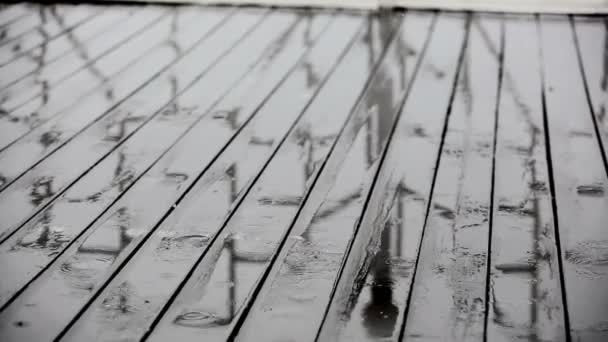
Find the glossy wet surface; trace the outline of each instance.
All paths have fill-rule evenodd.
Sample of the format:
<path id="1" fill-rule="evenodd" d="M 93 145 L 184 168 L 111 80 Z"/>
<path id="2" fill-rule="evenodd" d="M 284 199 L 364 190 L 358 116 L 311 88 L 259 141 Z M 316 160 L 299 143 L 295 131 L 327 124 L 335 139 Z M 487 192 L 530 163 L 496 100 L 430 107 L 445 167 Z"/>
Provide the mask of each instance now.
<path id="1" fill-rule="evenodd" d="M 414 11 L 378 13 L 232 7 L 55 5 L 44 6 L 23 4 L 0 5 L 0 341 L 227 341 L 608 341 L 608 19 L 601 17 L 504 15 Z"/>

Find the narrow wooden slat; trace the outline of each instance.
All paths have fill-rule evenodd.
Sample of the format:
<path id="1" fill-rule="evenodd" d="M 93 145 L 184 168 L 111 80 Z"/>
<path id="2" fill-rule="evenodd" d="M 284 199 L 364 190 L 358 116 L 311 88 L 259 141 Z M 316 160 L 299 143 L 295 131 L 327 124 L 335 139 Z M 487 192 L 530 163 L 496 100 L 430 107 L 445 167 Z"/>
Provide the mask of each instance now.
<path id="1" fill-rule="evenodd" d="M 34 79 L 34 87 L 29 87 L 25 84 L 25 93 L 36 94 L 29 102 L 25 102 L 12 112 L 6 111 L 0 122 L 0 151 L 9 146 L 32 130 L 49 120 L 66 112 L 69 108 L 79 104 L 97 94 L 107 101 L 115 101 L 118 96 L 114 93 L 120 93 L 121 88 L 131 89 L 131 82 L 116 82 L 116 79 L 125 78 L 124 74 L 130 72 L 151 55 L 158 46 L 149 46 L 150 40 L 160 45 L 167 43 L 167 36 L 171 37 L 171 26 L 169 17 L 158 21 L 159 17 L 155 15 L 151 20 L 149 29 L 129 42 L 121 49 L 116 50 L 100 59 L 95 61 L 71 76 L 64 82 L 51 86 L 43 79 L 40 84 Z M 132 51 L 143 51 L 148 53 L 140 54 Z M 136 47 L 140 48 L 136 50 L 128 50 Z M 16 96 L 11 98 L 16 100 Z"/>
<path id="2" fill-rule="evenodd" d="M 561 254 L 564 272 L 567 307 L 566 325 L 575 341 L 602 341 L 608 339 L 607 321 L 608 313 L 608 297 L 605 292 L 608 287 L 608 264 L 605 259 L 608 246 L 608 231 L 605 226 L 608 221 L 607 170 L 603 163 L 599 142 L 593 123 L 577 58 L 570 23 L 567 17 L 542 16 L 540 24 L 544 83 L 545 117 L 549 138 L 552 185 L 557 215 L 558 239 L 558 250 Z"/>
<path id="3" fill-rule="evenodd" d="M 432 340 L 469 341 L 483 341 L 486 281 L 492 178 L 495 114 L 499 77 L 502 31 L 500 18 L 473 16 L 465 55 L 461 65 L 457 87 L 441 151 L 435 183 L 431 197 L 431 203 L 416 265 L 403 339 L 416 341 Z"/>
<path id="4" fill-rule="evenodd" d="M 551 204 L 543 115 L 538 33 L 534 16 L 519 16 L 506 19 L 503 76 L 498 114 L 498 128 L 496 142 L 496 156 L 491 246 L 489 296 L 487 324 L 487 337 L 489 341 L 511 341 L 515 339 L 523 339 L 547 341 L 564 341 L 566 336 L 560 279 L 559 255 L 556 251 L 555 228 Z"/>
<path id="5" fill-rule="evenodd" d="M 187 268 L 182 268 L 182 275 L 177 277 L 177 292 L 165 305 L 165 309 L 151 333 L 150 340 L 163 340 L 176 333 L 183 341 L 193 341 L 202 333 L 209 341 L 222 341 L 228 338 L 234 325 L 238 322 L 238 313 L 245 309 L 246 300 L 255 280 L 260 274 L 260 267 L 250 269 L 247 278 L 241 283 L 235 279 L 230 291 L 236 295 L 229 299 L 228 308 L 219 308 L 210 312 L 210 316 L 204 317 L 206 311 L 192 321 L 180 319 L 183 309 L 216 307 L 217 303 L 223 299 L 226 293 L 226 279 L 214 271 L 215 266 L 225 265 L 226 255 L 217 260 L 218 253 L 222 253 L 227 234 L 233 236 L 239 234 L 234 225 L 239 225 L 250 227 L 272 222 L 257 220 L 246 222 L 237 221 L 227 218 L 229 224 L 223 229 L 222 220 L 216 221 L 219 225 L 207 227 L 207 233 L 210 238 L 203 253 L 189 274 Z M 354 44 L 357 31 L 361 29 L 363 21 L 361 17 L 340 16 L 332 25 L 310 52 L 303 64 L 304 68 L 296 69 L 261 110 L 265 118 L 256 131 L 255 136 L 271 138 L 276 128 L 271 117 L 286 116 L 281 122 L 281 134 L 290 133 L 287 138 L 278 139 L 274 138 L 273 157 L 270 163 L 274 163 L 277 149 L 287 145 L 289 150 L 302 141 L 303 131 L 317 120 L 323 120 L 323 114 L 316 111 L 309 111 L 311 101 L 318 99 L 317 95 L 323 92 L 327 79 L 333 75 L 344 56 Z M 239 177 L 241 172 L 255 183 L 242 192 L 244 196 L 253 188 L 264 188 L 263 184 L 255 181 L 260 178 L 246 171 L 234 170 L 234 178 Z M 210 199 L 207 194 L 200 197 L 193 202 L 184 204 L 190 208 L 190 215 L 183 218 L 191 222 L 194 213 L 192 209 Z M 342 120 L 338 117 L 335 123 L 332 118 L 325 121 L 329 130 L 338 130 Z M 253 255 L 247 253 L 241 254 L 242 258 L 252 257 L 252 262 L 261 261 L 265 256 L 252 251 Z M 265 252 L 272 251 L 271 241 L 264 241 L 262 236 L 257 236 L 255 242 L 266 246 Z M 284 167 L 286 162 L 291 171 L 294 161 L 291 154 L 287 162 L 284 157 L 279 162 Z M 303 95 L 296 104 L 289 100 L 291 92 Z M 260 172 L 265 176 L 270 165 L 266 163 Z M 234 245 L 235 253 L 244 252 L 235 241 Z M 283 216 L 275 216 L 270 219 L 279 224 Z M 257 205 L 248 209 L 268 212 Z M 284 184 L 278 184 L 284 191 L 288 191 Z M 286 177 L 284 172 L 272 176 Z M 207 284 L 204 278 L 209 280 L 209 287 L 203 291 Z M 298 189 L 304 186 L 298 181 Z M 257 201 L 258 197 L 246 197 Z M 209 276 L 201 277 L 201 272 Z M 344 114 L 338 114 L 342 119 Z M 219 275 L 220 279 L 214 278 Z"/>
<path id="6" fill-rule="evenodd" d="M 105 98 L 106 106 L 101 113 L 92 112 L 91 108 L 96 102 L 74 107 L 58 120 L 50 122 L 51 128 L 44 137 L 53 134 L 55 126 L 67 128 L 67 132 L 74 128 L 73 121 L 82 126 L 93 119 L 88 114 L 98 115 L 111 108 L 110 119 L 92 128 L 97 135 L 84 135 L 73 141 L 60 154 L 53 154 L 7 187 L 0 194 L 0 215 L 3 219 L 0 231 L 0 239 L 4 239 L 24 222 L 67 188 L 106 155 L 119 145 L 154 115 L 154 106 L 162 103 L 150 102 L 152 112 L 139 113 L 130 108 L 145 107 L 136 97 L 127 103 L 129 109 L 121 114 L 115 114 L 122 111 L 121 107 L 113 108 L 118 102 L 112 98 L 109 104 Z M 207 31 L 215 29 L 228 12 L 218 13 L 200 13 L 199 18 L 207 18 L 209 27 L 202 27 L 200 31 L 196 27 L 191 25 L 170 34 L 166 45 L 160 46 L 137 63 L 132 73 L 122 74 L 126 79 L 136 84 L 119 84 L 126 87 L 116 94 L 119 100 L 126 98 L 140 87 L 144 86 L 160 72 L 168 67 L 198 42 L 207 38 Z M 32 201 L 32 197 L 40 188 L 42 182 L 53 189 L 37 200 Z M 225 50 L 219 49 L 208 55 L 207 66 Z M 216 43 L 218 39 L 215 35 L 214 44 L 206 43 L 213 47 L 226 48 L 221 44 Z M 54 147 L 61 147 L 66 140 L 59 137 Z M 169 78 L 174 90 L 177 86 L 176 80 Z M 29 153 L 41 150 L 35 146 Z M 227 32 L 234 34 L 238 27 Z M 117 122 L 111 120 L 112 118 L 123 119 Z M 84 117 L 84 122 L 80 121 L 80 116 Z M 151 95 L 145 94 L 143 98 L 147 98 Z"/>
<path id="7" fill-rule="evenodd" d="M 39 339 L 43 336 L 55 336 L 60 333 L 102 283 L 95 282 L 95 280 L 103 281 L 103 260 L 107 261 L 107 266 L 111 266 L 113 262 L 120 264 L 120 259 L 128 252 L 126 242 L 136 238 L 136 232 L 129 227 L 119 239 L 117 246 L 113 242 L 113 235 L 107 235 L 106 223 L 112 225 L 121 224 L 128 214 L 121 209 L 102 220 L 97 228 L 91 229 L 75 243 L 67 245 L 68 250 L 60 254 L 56 262 L 47 268 L 42 259 L 43 271 L 0 315 L 7 324 L 0 324 L 0 336 L 20 336 L 25 340 Z M 198 99 L 201 89 L 196 85 L 167 106 L 136 134 L 89 173 L 59 200 L 57 204 L 68 204 L 75 199 L 71 196 L 85 194 L 93 187 L 105 187 L 109 192 L 125 192 L 163 153 L 170 146 L 207 112 L 203 109 L 199 111 L 196 107 L 197 103 L 188 103 L 187 95 L 192 100 Z M 224 51 L 228 51 L 265 18 L 263 11 L 253 10 L 237 14 L 233 19 L 233 25 L 223 26 L 222 35 L 216 35 L 217 39 L 210 38 L 200 51 L 214 51 L 208 58 L 212 60 L 222 56 Z M 208 91 L 209 97 L 204 100 L 211 101 L 233 82 L 234 78 L 245 72 L 250 61 L 239 68 L 234 67 L 234 63 L 226 64 L 221 67 L 226 78 L 213 84 L 218 90 Z M 52 321 L 44 322 L 43 317 L 57 309 L 53 298 L 60 298 L 64 300 L 61 310 L 54 313 Z M 205 61 L 200 55 L 190 62 L 199 62 L 202 67 L 211 61 Z M 100 179 L 111 178 L 115 176 L 111 184 L 99 184 Z M 32 323 L 23 328 L 13 322 L 26 321 Z M 78 270 L 87 264 L 94 267 L 84 273 Z M 94 204 L 91 220 L 100 212 L 93 210 L 100 208 Z M 97 249 L 107 249 L 107 253 L 99 252 L 101 257 L 95 256 Z M 100 278 L 82 278 L 83 274 L 95 275 Z M 231 66 L 236 75 L 231 75 L 228 71 Z M 47 263 L 53 260 L 52 256 L 47 259 Z M 244 59 L 242 50 L 239 59 Z M 212 80 L 198 77 L 208 82 Z M 83 281 L 82 285 L 78 284 L 79 279 Z M 80 227 L 81 231 L 88 226 Z M 114 183 L 120 183 L 115 188 Z"/>
<path id="8" fill-rule="evenodd" d="M 197 251 L 181 248 L 198 247 L 209 233 L 200 231 L 200 218 L 204 218 L 205 226 L 210 230 L 220 223 L 239 193 L 258 172 L 259 168 L 273 151 L 289 123 L 289 117 L 284 118 L 281 111 L 273 111 L 264 106 L 258 113 L 258 108 L 271 96 L 274 89 L 282 84 L 286 71 L 293 73 L 296 60 L 318 37 L 327 22 L 328 17 L 303 12 L 297 22 L 275 40 L 259 64 L 243 79 L 211 110 L 212 120 L 199 124 L 146 174 L 134 187 L 111 211 L 123 207 L 133 214 L 133 225 L 143 232 L 133 244 L 139 243 L 147 232 L 154 227 L 155 231 L 120 273 L 106 288 L 66 336 L 66 340 L 80 340 L 93 334 L 101 340 L 114 340 L 119 337 L 126 340 L 139 340 L 149 327 L 177 286 L 194 262 L 195 258 L 186 258 L 191 253 L 196 255 Z M 129 292 L 134 294 L 133 298 L 146 303 L 127 315 L 120 315 L 111 320 L 104 319 L 106 310 L 115 310 L 107 305 L 117 295 L 115 291 L 122 293 L 126 279 L 130 279 Z M 166 276 L 160 279 L 148 270 L 151 263 Z M 158 257 L 158 252 L 168 249 L 167 242 L 179 249 Z M 141 200 L 161 191 L 165 196 L 152 201 Z M 159 183 L 159 179 L 175 177 L 177 181 Z M 149 289 L 147 282 L 152 278 L 155 286 Z M 222 144 L 228 142 L 228 147 L 222 151 Z M 298 67 L 305 67 L 305 58 Z M 163 219 L 171 212 L 169 221 Z M 199 145 L 206 148 L 201 154 Z M 158 229 L 158 220 L 164 220 Z"/>
<path id="9" fill-rule="evenodd" d="M 280 235 L 269 229 L 250 227 L 251 232 L 239 232 L 246 235 L 233 243 L 261 254 L 264 246 L 256 244 L 254 238 L 260 235 L 267 241 L 279 240 L 284 245 L 273 262 L 265 266 L 268 276 L 260 287 L 259 293 L 236 337 L 237 340 L 281 340 L 288 339 L 305 341 L 314 339 L 322 320 L 325 307 L 328 303 L 332 285 L 340 258 L 341 239 L 348 241 L 351 236 L 348 230 L 353 228 L 365 197 L 365 191 L 370 187 L 384 147 L 416 71 L 432 20 L 432 16 L 418 16 L 408 13 L 383 54 L 383 58 L 360 101 L 355 108 L 350 120 L 315 182 L 315 186 L 298 212 L 292 213 L 284 224 L 289 225 L 294 221 L 291 231 L 280 226 Z M 392 25 L 384 19 L 380 23 L 379 36 L 386 39 Z M 236 279 L 242 281 L 247 280 L 247 274 L 241 270 Z"/>
<path id="10" fill-rule="evenodd" d="M 4 50 L 0 51 L 0 71 L 9 63 L 24 57 L 32 62 L 40 64 L 43 61 L 60 55 L 67 52 L 73 47 L 69 40 L 77 40 L 82 41 L 96 32 L 101 32 L 101 29 L 107 27 L 115 17 L 117 19 L 123 15 L 131 14 L 133 12 L 128 10 L 118 11 L 106 10 L 105 8 L 95 13 L 87 19 L 72 27 L 63 30 L 52 36 L 45 36 L 44 32 L 39 32 L 30 39 L 27 46 L 20 46 L 17 51 Z M 8 82 L 4 79 L 3 83 Z"/>
<path id="11" fill-rule="evenodd" d="M 595 118 L 595 122 L 602 144 L 605 164 L 607 163 L 608 155 L 608 86 L 608 17 L 594 17 L 590 18 L 576 17 L 575 22 L 575 42 L 578 48 L 578 55 L 582 70 L 589 101 L 591 105 Z"/>
<path id="12" fill-rule="evenodd" d="M 34 30 L 23 35 L 3 46 L 0 56 L 0 65 L 4 63 L 2 57 L 7 55 L 12 56 L 18 55 L 42 44 L 47 44 L 62 35 L 76 28 L 101 12 L 101 8 L 92 6 L 80 6 L 72 10 L 68 11 L 64 14 L 55 12 L 46 13 L 43 17 L 43 24 L 38 27 Z"/>
<path id="13" fill-rule="evenodd" d="M 402 332 L 415 262 L 417 256 L 437 160 L 443 135 L 446 115 L 451 104 L 458 67 L 462 58 L 466 31 L 461 17 L 453 18 L 444 14 L 433 33 L 419 71 L 401 113 L 401 117 L 391 142 L 357 235 L 349 248 L 350 252 L 343 264 L 340 278 L 335 287 L 335 292 L 319 335 L 320 341 L 357 339 L 362 341 L 383 339 L 398 340 Z"/>

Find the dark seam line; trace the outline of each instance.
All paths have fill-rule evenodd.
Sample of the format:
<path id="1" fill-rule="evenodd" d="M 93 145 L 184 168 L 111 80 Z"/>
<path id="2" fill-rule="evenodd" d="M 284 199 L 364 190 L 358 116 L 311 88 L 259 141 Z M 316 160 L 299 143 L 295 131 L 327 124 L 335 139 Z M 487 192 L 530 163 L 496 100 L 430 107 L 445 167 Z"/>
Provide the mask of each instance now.
<path id="1" fill-rule="evenodd" d="M 451 115 L 454 99 L 457 91 L 461 69 L 463 68 L 463 61 L 469 38 L 472 12 L 466 11 L 467 14 L 464 31 L 465 29 L 461 50 L 457 62 L 457 66 L 453 83 L 452 92 L 448 101 L 449 104 L 446 113 L 440 145 L 437 152 L 435 167 L 433 173 L 432 184 L 431 184 L 423 227 L 418 246 L 418 251 L 414 265 L 413 273 L 406 302 L 405 311 L 403 317 L 403 322 L 400 329 L 401 329 L 399 339 L 403 341 L 409 312 L 411 306 L 412 294 L 415 282 L 421 251 L 432 202 L 433 202 L 433 194 L 438 172 L 443 147 L 447 133 L 449 120 Z"/>
<path id="2" fill-rule="evenodd" d="M 576 33 L 574 20 L 572 15 L 569 15 L 569 19 L 571 26 L 571 31 L 572 33 L 580 71 L 587 101 L 589 108 L 589 113 L 591 117 L 593 124 L 596 137 L 600 150 L 602 159 L 604 164 L 604 168 L 607 176 L 608 176 L 608 167 L 607 152 L 603 144 L 603 138 L 605 135 L 600 131 L 599 127 L 593 106 L 593 104 L 589 89 L 589 87 L 585 72 L 584 64 L 582 59 L 582 55 L 579 42 L 578 37 Z"/>
<path id="3" fill-rule="evenodd" d="M 224 219 L 218 230 L 210 240 L 208 245 L 196 261 L 184 278 L 156 316 L 154 320 L 140 340 L 145 341 L 152 333 L 162 318 L 187 284 L 192 276 L 211 248 L 216 242 L 226 226 L 237 211 L 244 200 L 271 161 L 277 153 L 284 142 L 302 117 L 321 89 L 335 69 L 342 56 L 340 56 L 333 67 L 330 69 L 322 82 L 313 94 L 311 98 L 286 132 L 268 158 L 251 181 L 247 187 L 237 198 L 230 211 Z M 308 56 L 311 49 L 307 49 L 302 55 L 264 100 L 254 111 L 254 115 L 258 113 L 261 109 L 280 87 L 298 67 L 304 59 Z M 207 169 L 221 156 L 223 150 L 216 155 L 208 166 L 197 178 L 186 191 L 168 211 L 158 223 L 154 230 L 165 220 L 186 196 L 188 193 L 202 177 Z M 315 45 L 323 34 L 333 22 L 333 18 L 323 28 L 314 41 Z M 234 138 L 233 137 L 226 146 L 231 142 Z M 251 117 L 247 122 L 252 121 Z"/>
<path id="4" fill-rule="evenodd" d="M 233 137 L 230 138 L 211 161 L 177 200 L 173 203 L 168 211 L 154 226 L 128 254 L 122 262 L 102 284 L 93 295 L 63 329 L 55 339 L 56 342 L 61 339 L 72 327 L 103 292 L 104 290 L 144 245 L 170 213 L 175 209 L 198 181 L 222 154 L 228 147 L 232 141 L 236 139 L 238 135 L 251 120 L 252 116 L 235 131 Z M 214 107 L 226 97 L 230 92 L 231 87 L 218 98 L 199 119 L 198 119 L 160 156 L 147 168 L 137 180 L 144 176 L 164 155 L 175 151 L 169 151 L 183 138 L 205 117 L 213 111 Z M 242 40 L 251 33 L 264 21 L 260 20 L 238 41 Z M 117 198 L 94 222 L 89 225 L 92 226 L 105 212 L 109 211 L 120 198 Z M 263 58 L 263 53 L 258 59 L 253 62 L 253 66 L 261 62 Z M 232 83 L 237 83 L 249 73 L 249 68 L 238 80 Z M 270 12 L 264 16 L 267 18 Z"/>
<path id="5" fill-rule="evenodd" d="M 235 46 L 232 46 L 218 58 L 194 80 L 166 104 L 161 106 L 161 109 L 158 110 L 131 133 L 125 137 L 123 141 L 118 144 L 111 150 L 105 154 L 75 180 L 68 185 L 51 199 L 48 203 L 43 206 L 22 223 L 20 225 L 17 229 L 4 238 L 0 243 L 1 244 L 3 243 L 42 211 L 56 200 L 58 196 L 59 196 L 66 192 L 73 184 L 77 182 L 100 163 L 109 155 L 120 146 L 156 116 L 169 104 L 178 96 L 188 89 L 217 64 L 220 59 Z M 204 113 L 201 117 L 202 118 L 208 113 Z M 176 141 L 180 139 L 182 135 L 180 135 Z M 1 312 L 4 308 L 4 305 L 0 310 Z M 162 153 L 166 153 L 166 151 Z"/>
<path id="6" fill-rule="evenodd" d="M 128 191 L 145 173 L 151 169 L 153 165 L 169 151 L 185 134 L 189 132 L 195 124 L 209 113 L 205 113 L 190 126 L 155 160 L 146 168 L 142 172 L 124 191 L 120 194 L 90 223 L 65 246 L 62 251 L 57 254 L 54 259 L 43 268 L 5 303 L 0 309 L 0 313 L 3 311 L 37 279 L 59 259 L 68 249 L 72 245 L 76 243 L 81 236 L 85 235 L 88 229 L 92 226 Z M 4 239 L 0 244 L 4 242 L 35 217 L 41 211 L 47 207 L 70 187 L 106 158 L 113 151 L 110 151 L 99 160 L 88 170 L 74 181 L 69 186 L 56 196 L 40 210 L 32 216 L 16 230 Z M 160 113 L 168 105 L 165 105 L 129 135 L 125 139 L 121 144 L 138 131 L 142 127 Z M 189 88 L 217 63 L 222 56 L 221 56 L 194 81 L 186 88 L 181 91 L 178 95 L 182 93 Z M 171 100 L 168 104 L 172 102 Z"/>
<path id="7" fill-rule="evenodd" d="M 395 118 L 379 159 L 379 164 L 373 178 L 367 193 L 364 204 L 359 215 L 359 219 L 356 224 L 351 238 L 349 241 L 331 291 L 328 303 L 324 311 L 323 317 L 316 334 L 315 341 L 319 340 L 324 325 L 326 321 L 339 284 L 344 272 L 344 270 L 361 226 L 363 219 L 366 215 L 368 206 L 384 165 L 391 143 L 401 119 L 403 115 L 403 110 L 419 71 L 437 20 L 437 12 L 435 12 L 432 19 L 431 24 L 426 34 L 425 40 L 419 56 L 414 67 L 414 71 L 401 100 L 399 106 L 396 110 Z M 396 44 L 403 22 L 407 20 L 407 16 L 402 20 L 401 24 L 395 31 L 392 44 Z M 386 51 L 388 52 L 392 46 L 387 46 Z"/>
<path id="8" fill-rule="evenodd" d="M 498 58 L 499 67 L 498 74 L 498 80 L 496 92 L 496 100 L 494 112 L 494 132 L 492 152 L 491 183 L 489 217 L 487 250 L 486 267 L 484 310 L 483 340 L 488 342 L 488 326 L 490 301 L 490 297 L 492 261 L 492 244 L 495 207 L 496 170 L 496 156 L 498 136 L 499 129 L 500 107 L 502 96 L 502 87 L 505 68 L 504 64 L 505 58 L 505 44 L 506 40 L 505 19 L 501 14 L 500 41 L 500 50 Z"/>
<path id="9" fill-rule="evenodd" d="M 104 112 L 99 115 L 93 120 L 87 124 L 53 149 L 19 174 L 10 181 L 0 187 L 0 193 L 12 184 L 56 152 L 61 148 L 74 139 L 78 137 L 86 130 L 113 112 L 117 108 L 145 87 L 152 83 L 155 79 L 168 70 L 185 57 L 194 49 L 212 34 L 221 26 L 223 26 L 235 13 L 234 11 L 225 17 L 209 31 L 189 48 L 185 50 L 183 54 L 168 64 L 150 77 L 150 78 L 127 94 L 119 101 Z M 81 103 L 76 103 L 67 108 L 69 110 Z M 128 139 L 135 131 L 125 137 L 124 140 Z M 1 244 L 7 239 L 0 239 Z M 87 98 L 91 93 L 82 96 Z M 186 86 L 183 91 L 191 86 Z M 146 124 L 148 119 L 141 124 Z M 24 136 L 31 132 L 31 131 L 22 135 Z M 195 78 L 194 82 L 200 78 Z M 4 152 L 0 148 L 0 153 Z M 110 151 L 111 153 L 117 146 Z M 136 63 L 138 59 L 131 64 Z M 129 64 L 125 69 L 131 66 Z M 100 158 L 105 158 L 105 155 Z M 208 67 L 212 67 L 213 64 Z M 4 148 L 8 148 L 9 145 Z M 172 98 L 169 102 L 174 99 Z"/>
<path id="10" fill-rule="evenodd" d="M 4 67 L 12 62 L 17 59 L 21 57 L 31 53 L 36 49 L 41 48 L 44 44 L 45 46 L 51 43 L 56 39 L 60 38 L 64 35 L 73 31 L 81 26 L 86 24 L 92 21 L 106 10 L 104 9 L 95 12 L 86 16 L 79 21 L 66 28 L 62 29 L 47 39 L 45 39 L 41 42 L 29 47 L 24 50 L 18 51 L 15 55 L 11 56 L 9 60 L 0 63 L 0 68 Z"/>
<path id="11" fill-rule="evenodd" d="M 558 209 L 556 200 L 557 194 L 555 189 L 555 185 L 550 134 L 548 120 L 548 112 L 546 103 L 545 82 L 545 72 L 543 62 L 543 47 L 542 43 L 543 39 L 541 29 L 541 21 L 539 15 L 535 14 L 539 41 L 539 54 L 541 78 L 541 95 L 543 115 L 543 121 L 547 161 L 547 166 L 548 170 L 552 209 L 554 221 L 554 228 L 556 240 L 556 246 L 559 257 L 557 258 L 558 262 L 560 284 L 562 289 L 561 293 L 564 310 L 564 324 L 566 340 L 568 342 L 572 341 L 570 322 L 567 298 L 566 289 L 561 242 L 559 227 Z"/>

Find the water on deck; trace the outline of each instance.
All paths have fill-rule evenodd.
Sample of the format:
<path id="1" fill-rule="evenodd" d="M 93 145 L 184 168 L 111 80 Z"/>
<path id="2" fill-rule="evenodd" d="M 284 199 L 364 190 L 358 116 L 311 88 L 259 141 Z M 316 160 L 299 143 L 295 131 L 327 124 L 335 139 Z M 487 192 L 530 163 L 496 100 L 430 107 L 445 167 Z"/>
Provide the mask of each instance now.
<path id="1" fill-rule="evenodd" d="M 417 11 L 377 12 L 232 7 L 55 5 L 31 5 L 20 3 L 0 7 L 0 341 L 400 341 L 608 341 L 608 18 L 600 16 L 532 15 Z"/>

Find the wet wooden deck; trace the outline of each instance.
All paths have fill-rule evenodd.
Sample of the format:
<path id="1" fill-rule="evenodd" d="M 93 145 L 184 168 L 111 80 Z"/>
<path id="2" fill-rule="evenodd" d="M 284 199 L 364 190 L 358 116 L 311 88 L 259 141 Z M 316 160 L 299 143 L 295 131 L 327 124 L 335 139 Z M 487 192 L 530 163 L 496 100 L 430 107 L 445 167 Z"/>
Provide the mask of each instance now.
<path id="1" fill-rule="evenodd" d="M 438 341 L 608 341 L 608 47 L 608 18 L 427 12 L 419 11 L 382 13 L 236 8 L 11 4 L 0 7 L 0 341 L 226 341 Z"/>

